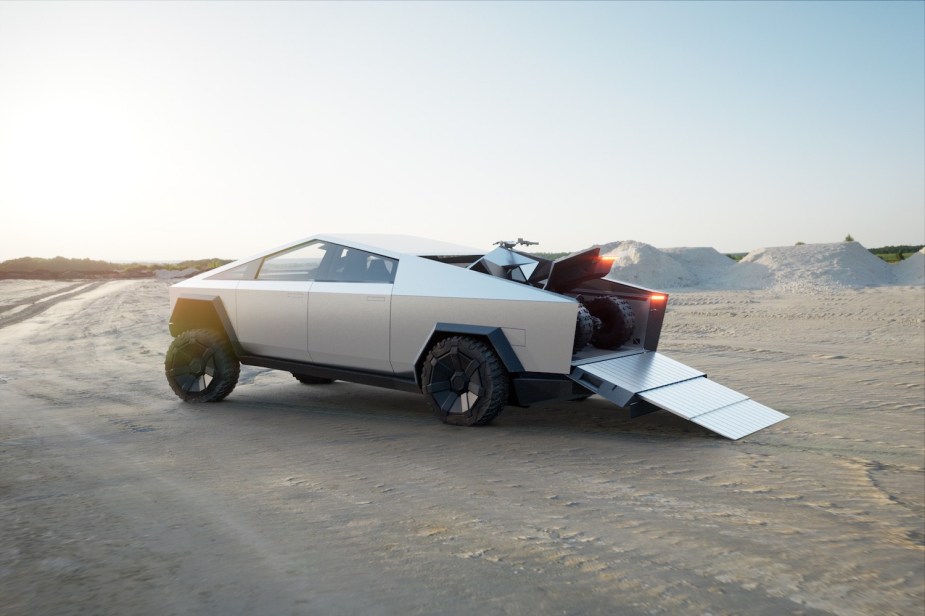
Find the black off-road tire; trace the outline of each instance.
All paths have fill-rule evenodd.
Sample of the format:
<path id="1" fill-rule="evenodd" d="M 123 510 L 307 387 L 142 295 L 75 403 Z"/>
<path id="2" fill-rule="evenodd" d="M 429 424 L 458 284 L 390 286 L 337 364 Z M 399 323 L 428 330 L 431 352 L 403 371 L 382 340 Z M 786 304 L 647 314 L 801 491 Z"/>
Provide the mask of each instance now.
<path id="1" fill-rule="evenodd" d="M 225 336 L 208 329 L 194 329 L 183 332 L 174 339 L 167 352 L 165 360 L 165 372 L 168 383 L 177 396 L 187 402 L 217 402 L 228 396 L 237 384 L 240 371 L 240 364 L 229 341 Z"/>
<path id="2" fill-rule="evenodd" d="M 297 379 L 301 383 L 309 385 L 319 385 L 330 384 L 334 382 L 334 379 L 327 378 L 321 377 L 317 377 L 305 374 L 292 373 L 293 377 Z"/>
<path id="3" fill-rule="evenodd" d="M 631 338 L 636 325 L 636 320 L 631 306 L 627 301 L 613 297 L 606 296 L 594 299 L 586 305 L 592 316 L 600 319 L 601 325 L 594 333 L 591 342 L 595 347 L 606 349 L 617 349 Z"/>
<path id="4" fill-rule="evenodd" d="M 594 319 L 589 311 L 584 305 L 580 304 L 578 310 L 573 348 L 573 353 L 577 353 L 587 345 L 592 339 L 594 332 Z"/>
<path id="5" fill-rule="evenodd" d="M 508 375 L 494 351 L 481 341 L 463 336 L 453 336 L 437 342 L 428 353 L 424 362 L 421 377 L 422 389 L 431 411 L 446 424 L 468 426 L 485 426 L 501 413 L 508 399 L 509 387 Z"/>

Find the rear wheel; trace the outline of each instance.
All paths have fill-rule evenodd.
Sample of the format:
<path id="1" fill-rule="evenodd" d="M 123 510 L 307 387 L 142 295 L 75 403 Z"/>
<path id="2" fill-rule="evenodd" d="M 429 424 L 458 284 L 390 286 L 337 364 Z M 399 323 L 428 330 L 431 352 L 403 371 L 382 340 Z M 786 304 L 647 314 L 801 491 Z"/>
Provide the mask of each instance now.
<path id="1" fill-rule="evenodd" d="M 483 342 L 469 337 L 455 336 L 438 341 L 428 353 L 423 366 L 421 378 L 423 392 L 431 409 L 444 423 L 467 426 L 486 425 L 501 413 L 508 398 L 508 377 L 497 355 Z"/>
<path id="2" fill-rule="evenodd" d="M 225 398 L 234 388 L 238 380 L 240 369 L 240 364 L 227 338 L 211 330 L 205 329 L 196 329 L 183 332 L 175 338 L 168 349 L 165 360 L 165 372 L 167 380 L 175 394 L 183 400 L 189 402 L 216 402 Z"/>
<path id="3" fill-rule="evenodd" d="M 591 342 L 594 346 L 604 349 L 617 349 L 631 338 L 636 325 L 635 315 L 630 305 L 627 301 L 614 297 L 606 296 L 597 298 L 588 303 L 587 306 L 592 316 L 601 321 L 600 327 L 594 332 Z"/>

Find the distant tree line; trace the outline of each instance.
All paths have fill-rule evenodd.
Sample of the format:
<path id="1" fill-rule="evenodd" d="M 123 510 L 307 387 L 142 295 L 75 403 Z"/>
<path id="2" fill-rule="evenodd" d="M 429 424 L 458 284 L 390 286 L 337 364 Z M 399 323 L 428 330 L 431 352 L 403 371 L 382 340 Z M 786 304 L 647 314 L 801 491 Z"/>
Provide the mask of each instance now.
<path id="1" fill-rule="evenodd" d="M 46 258 L 24 257 L 0 262 L 0 278 L 140 278 L 153 277 L 156 270 L 169 270 L 178 271 L 190 269 L 200 272 L 208 270 L 230 262 L 230 260 L 216 258 L 184 261 L 178 263 L 160 264 L 142 264 L 138 263 L 118 264 L 99 260 L 66 258 L 58 256 L 50 259 Z"/>
<path id="2" fill-rule="evenodd" d="M 86 259 L 74 259 L 58 256 L 51 259 L 43 258 L 26 257 L 0 262 L 0 271 L 13 272 L 46 271 L 54 273 L 60 273 L 73 271 L 92 272 L 108 272 L 115 271 L 114 265 L 104 261 Z"/>
<path id="3" fill-rule="evenodd" d="M 925 245 L 900 245 L 898 246 L 888 246 L 869 249 L 872 253 L 880 255 L 881 254 L 895 254 L 902 253 L 908 255 L 920 251 Z"/>
<path id="4" fill-rule="evenodd" d="M 869 249 L 869 251 L 887 262 L 894 262 L 903 260 L 908 256 L 922 249 L 924 245 L 902 245 L 898 246 L 891 246 Z"/>

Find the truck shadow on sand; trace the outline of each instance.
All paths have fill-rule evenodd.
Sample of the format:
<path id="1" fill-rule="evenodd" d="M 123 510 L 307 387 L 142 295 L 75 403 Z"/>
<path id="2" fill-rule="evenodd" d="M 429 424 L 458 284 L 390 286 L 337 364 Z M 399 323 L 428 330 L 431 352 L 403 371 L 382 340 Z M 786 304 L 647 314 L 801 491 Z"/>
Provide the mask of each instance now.
<path id="1" fill-rule="evenodd" d="M 628 409 L 621 408 L 596 395 L 582 401 L 543 404 L 525 408 L 509 406 L 490 425 L 468 428 L 444 425 L 429 410 L 422 395 L 383 389 L 339 381 L 328 385 L 277 384 L 261 387 L 239 387 L 219 405 L 196 405 L 197 409 L 223 415 L 256 414 L 266 418 L 286 419 L 289 427 L 295 417 L 305 417 L 305 428 L 311 430 L 311 416 L 324 415 L 327 422 L 341 420 L 348 422 L 367 421 L 371 430 L 377 425 L 392 424 L 431 426 L 454 432 L 540 431 L 544 433 L 606 436 L 610 438 L 647 436 L 670 440 L 704 439 L 727 442 L 724 438 L 666 411 L 657 411 L 632 419 Z"/>

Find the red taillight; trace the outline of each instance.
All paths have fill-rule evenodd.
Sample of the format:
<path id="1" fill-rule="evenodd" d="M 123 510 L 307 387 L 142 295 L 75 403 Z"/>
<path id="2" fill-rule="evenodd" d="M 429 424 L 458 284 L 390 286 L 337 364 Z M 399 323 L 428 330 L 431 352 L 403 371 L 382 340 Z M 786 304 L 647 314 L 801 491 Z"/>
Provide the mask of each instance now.
<path id="1" fill-rule="evenodd" d="M 615 257 L 599 257 L 599 261 L 607 265 L 612 267 L 613 263 L 614 263 Z"/>
<path id="2" fill-rule="evenodd" d="M 661 294 L 655 294 L 650 296 L 650 300 L 654 302 L 661 302 L 666 300 L 668 296 Z"/>

